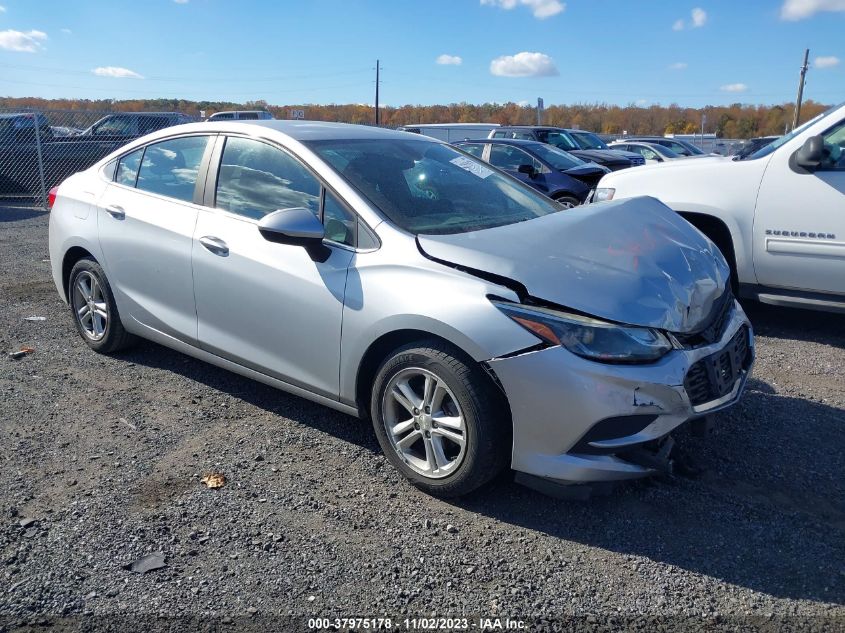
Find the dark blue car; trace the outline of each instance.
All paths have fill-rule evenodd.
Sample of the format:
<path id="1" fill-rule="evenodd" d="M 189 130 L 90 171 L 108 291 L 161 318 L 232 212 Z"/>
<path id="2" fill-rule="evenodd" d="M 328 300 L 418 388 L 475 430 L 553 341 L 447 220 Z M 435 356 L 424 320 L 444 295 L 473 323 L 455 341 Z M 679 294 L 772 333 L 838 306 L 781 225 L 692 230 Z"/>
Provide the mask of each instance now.
<path id="1" fill-rule="evenodd" d="M 610 172 L 608 168 L 592 163 L 586 162 L 554 146 L 536 141 L 509 139 L 486 139 L 474 141 L 470 140 L 454 143 L 454 145 L 521 180 L 567 207 L 577 206 L 585 201 L 602 176 Z"/>

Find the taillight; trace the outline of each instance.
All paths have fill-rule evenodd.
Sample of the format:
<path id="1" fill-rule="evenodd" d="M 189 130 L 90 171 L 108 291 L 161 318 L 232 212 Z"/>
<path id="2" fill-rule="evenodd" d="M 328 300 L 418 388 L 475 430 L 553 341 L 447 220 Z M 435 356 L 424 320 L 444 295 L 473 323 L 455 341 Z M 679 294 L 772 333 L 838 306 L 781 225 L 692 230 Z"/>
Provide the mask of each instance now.
<path id="1" fill-rule="evenodd" d="M 48 193 L 47 200 L 47 204 L 48 210 L 51 210 L 54 205 L 57 196 L 58 186 L 57 186 L 50 189 Z"/>

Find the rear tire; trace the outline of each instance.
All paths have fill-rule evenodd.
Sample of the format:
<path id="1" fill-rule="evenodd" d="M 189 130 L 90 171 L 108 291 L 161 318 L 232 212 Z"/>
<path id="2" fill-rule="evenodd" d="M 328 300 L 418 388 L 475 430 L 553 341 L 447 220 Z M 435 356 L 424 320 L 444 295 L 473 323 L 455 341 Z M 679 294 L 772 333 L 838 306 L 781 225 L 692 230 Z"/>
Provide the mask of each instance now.
<path id="1" fill-rule="evenodd" d="M 378 440 L 389 461 L 418 488 L 434 496 L 453 497 L 468 494 L 491 480 L 508 465 L 511 449 L 511 429 L 504 397 L 479 366 L 449 346 L 436 339 L 407 344 L 398 349 L 382 363 L 374 380 L 371 402 L 371 417 Z"/>
<path id="2" fill-rule="evenodd" d="M 107 354 L 113 353 L 129 346 L 135 341 L 135 337 L 126 331 L 123 327 L 111 287 L 103 269 L 94 259 L 85 257 L 76 262 L 71 271 L 68 284 L 68 299 L 72 317 L 79 333 L 90 348 L 100 353 Z"/>

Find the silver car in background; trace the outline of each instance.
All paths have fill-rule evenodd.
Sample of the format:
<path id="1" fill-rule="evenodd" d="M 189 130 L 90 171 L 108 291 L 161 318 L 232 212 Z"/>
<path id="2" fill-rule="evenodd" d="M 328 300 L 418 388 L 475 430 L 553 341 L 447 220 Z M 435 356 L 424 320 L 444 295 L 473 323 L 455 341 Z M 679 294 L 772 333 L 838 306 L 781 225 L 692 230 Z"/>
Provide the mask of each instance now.
<path id="1" fill-rule="evenodd" d="M 166 129 L 135 141 L 60 185 L 50 217 L 50 253 L 55 283 L 83 339 L 93 350 L 111 354 L 139 336 L 355 416 L 370 418 L 382 448 L 392 464 L 421 489 L 443 496 L 467 494 L 509 466 L 526 477 L 566 484 L 639 478 L 658 471 L 671 446 L 670 432 L 683 423 L 731 405 L 739 398 L 754 359 L 751 325 L 731 293 L 728 266 L 712 242 L 658 201 L 645 197 L 568 210 L 507 175 L 445 143 L 418 135 L 359 126 L 312 122 L 265 121 L 190 124 Z"/>

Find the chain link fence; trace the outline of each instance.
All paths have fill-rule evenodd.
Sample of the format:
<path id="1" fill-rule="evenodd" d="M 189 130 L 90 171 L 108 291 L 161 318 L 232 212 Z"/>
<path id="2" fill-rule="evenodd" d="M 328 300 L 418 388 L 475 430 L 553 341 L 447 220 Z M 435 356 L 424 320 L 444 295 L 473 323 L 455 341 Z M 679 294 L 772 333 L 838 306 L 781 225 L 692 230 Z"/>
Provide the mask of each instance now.
<path id="1" fill-rule="evenodd" d="M 113 151 L 143 135 L 173 125 L 190 122 L 198 119 L 176 112 L 123 112 L 68 110 L 0 109 L 0 204 L 46 207 L 48 191 L 74 173 L 86 169 Z"/>

